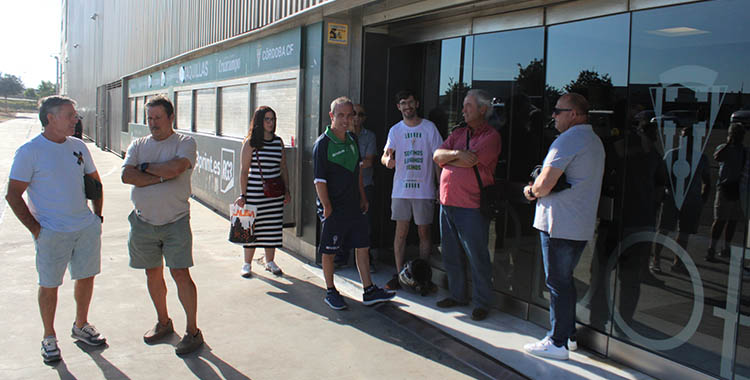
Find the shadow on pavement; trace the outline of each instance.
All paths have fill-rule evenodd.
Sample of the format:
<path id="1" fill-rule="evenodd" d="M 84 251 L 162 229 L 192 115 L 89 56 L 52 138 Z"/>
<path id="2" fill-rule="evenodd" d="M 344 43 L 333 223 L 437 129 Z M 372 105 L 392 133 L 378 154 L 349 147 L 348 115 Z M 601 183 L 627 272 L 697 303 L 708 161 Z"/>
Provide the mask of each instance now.
<path id="1" fill-rule="evenodd" d="M 205 380 L 220 379 L 235 380 L 251 380 L 248 376 L 244 375 L 232 366 L 213 354 L 211 347 L 206 343 L 196 352 L 182 356 L 182 358 L 189 369 L 199 378 Z M 214 367 L 218 368 L 220 373 L 217 373 Z M 209 363 L 213 364 L 213 368 Z"/>
<path id="2" fill-rule="evenodd" d="M 80 349 L 91 357 L 95 363 L 100 369 L 104 377 L 109 380 L 113 380 L 130 379 L 127 375 L 105 358 L 102 354 L 109 347 L 106 343 L 100 346 L 91 346 L 77 340 L 74 344 Z"/>

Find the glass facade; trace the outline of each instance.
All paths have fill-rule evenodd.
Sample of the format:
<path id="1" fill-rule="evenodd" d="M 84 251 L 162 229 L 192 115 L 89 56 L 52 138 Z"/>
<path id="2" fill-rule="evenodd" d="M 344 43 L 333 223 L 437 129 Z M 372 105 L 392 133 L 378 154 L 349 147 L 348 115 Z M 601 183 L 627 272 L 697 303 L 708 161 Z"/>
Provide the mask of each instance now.
<path id="1" fill-rule="evenodd" d="M 438 94 L 423 94 L 423 98 L 437 98 L 437 104 L 424 104 L 429 113 L 454 125 L 461 121 L 461 103 L 467 90 L 479 87 L 495 97 L 491 124 L 501 132 L 503 144 L 495 178 L 506 187 L 506 213 L 492 226 L 491 248 L 496 292 L 547 309 L 550 297 L 545 286 L 538 234 L 531 226 L 535 208 L 519 194 L 534 166 L 540 164 L 557 133 L 550 125 L 550 113 L 559 96 L 566 92 L 580 92 L 591 102 L 590 121 L 605 146 L 607 156 L 595 237 L 587 246 L 574 275 L 578 293 L 577 322 L 606 335 L 715 377 L 750 378 L 750 275 L 748 271 L 750 180 L 750 136 L 750 95 L 743 87 L 750 84 L 750 26 L 745 20 L 750 11 L 750 2 L 739 0 L 716 0 L 618 14 L 562 24 L 455 38 L 422 44 L 430 48 L 438 45 L 441 53 L 426 61 L 425 65 L 440 65 L 439 77 L 424 79 L 439 81 Z"/>

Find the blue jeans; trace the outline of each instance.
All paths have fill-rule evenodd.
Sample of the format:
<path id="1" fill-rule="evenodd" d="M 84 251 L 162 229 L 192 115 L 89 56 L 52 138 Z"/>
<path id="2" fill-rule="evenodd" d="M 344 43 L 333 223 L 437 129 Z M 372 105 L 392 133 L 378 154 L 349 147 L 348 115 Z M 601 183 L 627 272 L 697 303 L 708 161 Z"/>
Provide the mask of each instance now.
<path id="1" fill-rule="evenodd" d="M 465 251 L 471 270 L 473 292 L 472 297 L 476 306 L 488 309 L 492 302 L 491 276 L 492 270 L 488 248 L 489 230 L 490 221 L 481 215 L 479 209 L 454 207 L 441 205 L 440 212 L 440 220 L 442 259 L 448 279 L 450 293 L 452 298 L 460 302 L 466 302 L 466 286 L 465 263 L 463 259 L 463 254 Z"/>
<path id="2" fill-rule="evenodd" d="M 573 278 L 573 272 L 588 241 L 582 241 L 554 238 L 544 231 L 540 231 L 541 244 L 546 281 L 546 285 L 550 291 L 550 313 L 551 337 L 555 345 L 559 347 L 567 344 L 569 337 L 575 335 L 575 327 L 577 294 Z"/>

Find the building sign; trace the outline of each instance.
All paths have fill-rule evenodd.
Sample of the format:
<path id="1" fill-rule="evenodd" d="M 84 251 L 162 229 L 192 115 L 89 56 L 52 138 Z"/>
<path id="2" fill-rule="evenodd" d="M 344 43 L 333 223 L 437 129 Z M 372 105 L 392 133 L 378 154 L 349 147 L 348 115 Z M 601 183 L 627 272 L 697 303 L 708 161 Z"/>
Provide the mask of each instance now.
<path id="1" fill-rule="evenodd" d="M 140 93 L 151 93 L 157 90 L 178 86 L 245 77 L 265 73 L 301 67 L 301 28 L 291 30 L 254 41 L 229 49 L 172 66 L 164 70 L 139 77 L 130 79 L 128 85 L 131 96 L 136 96 Z"/>
<path id="2" fill-rule="evenodd" d="M 238 186 L 240 168 L 239 153 L 242 143 L 237 141 L 223 139 L 191 133 L 184 133 L 196 139 L 197 149 L 197 154 L 195 166 L 193 170 L 191 181 L 193 194 L 212 205 L 223 205 L 221 211 L 226 212 L 227 206 L 235 200 L 239 193 Z"/>
<path id="3" fill-rule="evenodd" d="M 339 23 L 328 23 L 328 28 L 327 39 L 328 43 L 344 45 L 348 44 L 348 25 Z"/>

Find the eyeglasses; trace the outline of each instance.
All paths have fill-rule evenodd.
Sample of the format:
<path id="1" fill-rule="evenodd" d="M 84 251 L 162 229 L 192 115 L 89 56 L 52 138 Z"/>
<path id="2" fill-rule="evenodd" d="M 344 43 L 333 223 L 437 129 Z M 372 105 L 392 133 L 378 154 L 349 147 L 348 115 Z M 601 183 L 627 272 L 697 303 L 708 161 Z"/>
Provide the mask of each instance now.
<path id="1" fill-rule="evenodd" d="M 398 103 L 399 106 L 414 106 L 416 103 L 416 101 L 414 100 L 403 100 Z"/>
<path id="2" fill-rule="evenodd" d="M 558 115 L 563 112 L 573 111 L 569 108 L 554 108 L 552 112 L 553 115 Z"/>
<path id="3" fill-rule="evenodd" d="M 269 122 L 275 122 L 277 119 L 274 117 L 264 117 L 264 121 Z"/>

